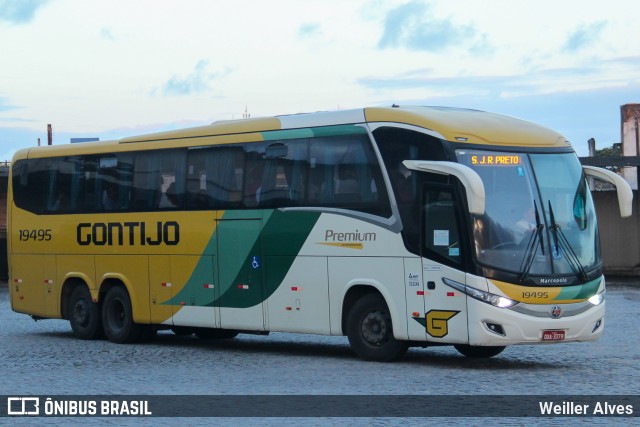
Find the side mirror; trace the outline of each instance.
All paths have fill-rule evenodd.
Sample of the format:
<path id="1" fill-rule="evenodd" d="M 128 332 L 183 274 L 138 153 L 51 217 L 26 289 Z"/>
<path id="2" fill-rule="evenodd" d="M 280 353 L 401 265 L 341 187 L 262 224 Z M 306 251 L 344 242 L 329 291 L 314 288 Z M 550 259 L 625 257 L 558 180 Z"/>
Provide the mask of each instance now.
<path id="1" fill-rule="evenodd" d="M 482 216 L 485 212 L 485 192 L 483 183 L 479 175 L 472 169 L 467 166 L 458 163 L 443 161 L 404 160 L 403 165 L 411 170 L 435 173 L 445 175 L 452 175 L 459 179 L 465 188 L 470 213 Z"/>
<path id="2" fill-rule="evenodd" d="M 616 187 L 621 218 L 626 218 L 632 216 L 632 206 L 633 194 L 630 186 L 622 177 L 615 173 L 606 169 L 592 166 L 583 166 L 584 173 L 588 176 L 592 177 L 612 183 Z"/>

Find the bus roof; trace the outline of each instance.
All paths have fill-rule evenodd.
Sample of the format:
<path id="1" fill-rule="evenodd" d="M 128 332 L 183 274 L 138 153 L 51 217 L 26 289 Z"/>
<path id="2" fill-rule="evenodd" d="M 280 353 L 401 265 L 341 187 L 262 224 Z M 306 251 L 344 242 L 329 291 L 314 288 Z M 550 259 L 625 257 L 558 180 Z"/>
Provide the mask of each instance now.
<path id="1" fill-rule="evenodd" d="M 447 141 L 495 145 L 537 147 L 565 147 L 570 144 L 563 136 L 549 129 L 526 121 L 503 115 L 476 110 L 444 107 L 397 107 L 375 107 L 353 110 L 300 114 L 262 118 L 214 122 L 210 125 L 120 139 L 120 143 L 127 143 L 164 140 L 247 133 L 349 124 L 387 122 L 415 126 L 427 129 Z"/>
<path id="2" fill-rule="evenodd" d="M 94 152 L 118 151 L 118 146 L 126 151 L 138 149 L 135 143 L 181 140 L 181 146 L 193 138 L 216 137 L 216 143 L 236 142 L 238 135 L 243 135 L 242 140 L 251 140 L 254 133 L 256 140 L 262 140 L 263 132 L 302 129 L 338 125 L 347 125 L 367 123 L 374 124 L 396 124 L 412 126 L 427 129 L 431 134 L 448 141 L 490 145 L 532 147 L 568 147 L 569 143 L 563 136 L 547 128 L 526 121 L 503 115 L 476 110 L 445 107 L 394 107 L 376 107 L 328 112 L 322 112 L 215 122 L 209 125 L 123 138 L 115 141 L 89 142 L 78 144 L 68 144 L 20 150 L 15 154 L 14 159 L 29 157 L 46 157 L 51 155 L 88 154 Z M 122 144 L 127 144 L 126 149 Z"/>

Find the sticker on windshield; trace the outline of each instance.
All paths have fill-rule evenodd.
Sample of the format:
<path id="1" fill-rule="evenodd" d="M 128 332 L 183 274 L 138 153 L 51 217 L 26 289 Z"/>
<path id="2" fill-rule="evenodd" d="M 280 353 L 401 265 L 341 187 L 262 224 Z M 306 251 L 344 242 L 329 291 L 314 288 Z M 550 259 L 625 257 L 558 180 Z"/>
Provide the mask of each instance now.
<path id="1" fill-rule="evenodd" d="M 434 230 L 434 246 L 449 246 L 449 230 Z"/>

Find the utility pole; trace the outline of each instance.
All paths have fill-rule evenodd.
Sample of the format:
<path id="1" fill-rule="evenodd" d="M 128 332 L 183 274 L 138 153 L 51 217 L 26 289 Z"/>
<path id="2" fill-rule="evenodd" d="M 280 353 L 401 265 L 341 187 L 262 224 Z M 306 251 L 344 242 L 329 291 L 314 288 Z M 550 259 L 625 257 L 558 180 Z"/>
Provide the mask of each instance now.
<path id="1" fill-rule="evenodd" d="M 638 136 L 638 109 L 636 108 L 634 112 L 634 116 L 636 128 L 636 162 L 640 157 L 640 139 Z M 638 194 L 640 194 L 640 166 L 636 166 L 636 174 L 638 190 Z"/>
<path id="2" fill-rule="evenodd" d="M 52 145 L 53 140 L 52 139 L 52 126 L 53 125 L 49 124 L 47 126 L 47 131 L 48 145 Z"/>

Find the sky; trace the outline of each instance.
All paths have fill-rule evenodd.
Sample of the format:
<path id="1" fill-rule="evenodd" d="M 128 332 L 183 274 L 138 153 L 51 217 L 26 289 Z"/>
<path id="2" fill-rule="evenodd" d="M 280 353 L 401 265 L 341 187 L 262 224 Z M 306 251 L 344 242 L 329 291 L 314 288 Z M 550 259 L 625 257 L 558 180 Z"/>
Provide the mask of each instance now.
<path id="1" fill-rule="evenodd" d="M 0 160 L 10 160 L 15 150 L 47 142 L 46 125 L 52 123 L 54 144 L 68 143 L 71 137 L 97 137 L 104 140 L 206 124 L 219 120 L 241 119 L 245 110 L 253 117 L 389 105 L 435 105 L 475 108 L 525 119 L 554 129 L 570 140 L 579 155 L 587 155 L 587 140 L 595 137 L 598 149 L 620 142 L 620 105 L 640 102 L 640 11 L 635 0 L 488 0 L 237 0 L 0 0 Z"/>

